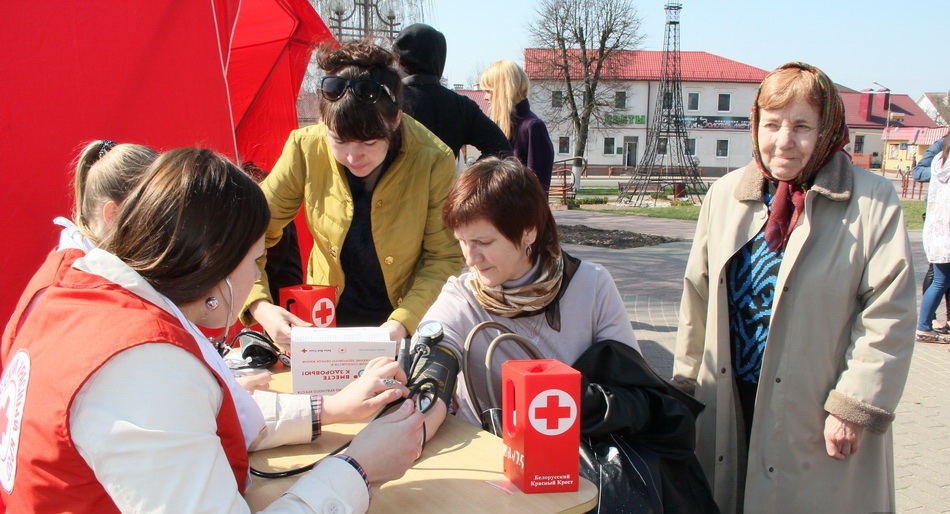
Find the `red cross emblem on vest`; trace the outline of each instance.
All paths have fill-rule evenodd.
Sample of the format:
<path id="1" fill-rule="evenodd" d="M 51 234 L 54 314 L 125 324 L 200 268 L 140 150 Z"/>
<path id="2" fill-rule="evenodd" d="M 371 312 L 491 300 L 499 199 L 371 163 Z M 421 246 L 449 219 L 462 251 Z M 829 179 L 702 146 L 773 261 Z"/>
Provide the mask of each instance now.
<path id="1" fill-rule="evenodd" d="M 8 494 L 13 488 L 17 467 L 17 458 L 23 413 L 30 373 L 30 361 L 29 354 L 24 350 L 19 350 L 9 361 L 0 381 L 0 427 L 2 431 L 0 435 L 0 484 Z"/>

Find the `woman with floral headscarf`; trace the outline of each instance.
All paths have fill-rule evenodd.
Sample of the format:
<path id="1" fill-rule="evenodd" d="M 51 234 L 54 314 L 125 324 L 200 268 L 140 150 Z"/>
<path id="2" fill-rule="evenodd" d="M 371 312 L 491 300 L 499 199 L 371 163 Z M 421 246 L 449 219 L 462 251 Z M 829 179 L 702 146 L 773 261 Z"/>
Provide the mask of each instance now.
<path id="1" fill-rule="evenodd" d="M 772 72 L 760 86 L 752 110 L 753 162 L 718 179 L 705 197 L 685 275 L 674 366 L 674 381 L 707 405 L 697 422 L 697 453 L 722 512 L 895 512 L 895 499 L 891 423 L 907 377 L 914 340 L 915 307 L 914 274 L 901 205 L 892 183 L 853 165 L 843 149 L 849 141 L 843 103 L 833 82 L 819 69 L 803 63 L 788 63 Z"/>

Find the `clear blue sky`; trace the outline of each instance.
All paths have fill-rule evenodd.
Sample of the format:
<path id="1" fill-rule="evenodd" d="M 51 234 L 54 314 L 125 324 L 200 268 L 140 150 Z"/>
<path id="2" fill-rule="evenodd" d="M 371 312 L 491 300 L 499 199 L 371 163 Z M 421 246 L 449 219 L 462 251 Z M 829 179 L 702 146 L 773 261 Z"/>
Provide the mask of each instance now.
<path id="1" fill-rule="evenodd" d="M 682 0 L 680 33 L 682 50 L 704 51 L 767 70 L 793 60 L 805 61 L 822 69 L 836 82 L 853 89 L 877 88 L 872 82 L 879 82 L 896 93 L 907 94 L 916 99 L 922 92 L 947 92 L 950 86 L 950 0 L 855 1 L 851 0 Z M 536 0 L 431 0 L 431 15 L 426 21 L 446 34 L 448 45 L 448 59 L 445 75 L 449 82 L 469 84 L 484 67 L 501 58 L 523 63 L 523 48 L 532 46 L 526 29 L 535 18 Z M 662 50 L 666 20 L 664 8 L 667 0 L 645 0 L 636 3 L 646 37 L 642 50 Z"/>

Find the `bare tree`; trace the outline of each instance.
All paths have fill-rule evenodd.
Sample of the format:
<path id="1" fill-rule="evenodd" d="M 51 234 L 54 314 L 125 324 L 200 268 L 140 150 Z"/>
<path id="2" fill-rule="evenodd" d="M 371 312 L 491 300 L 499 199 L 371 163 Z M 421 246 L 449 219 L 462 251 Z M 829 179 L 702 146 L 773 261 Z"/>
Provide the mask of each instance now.
<path id="1" fill-rule="evenodd" d="M 468 74 L 465 76 L 466 83 L 464 84 L 466 89 L 480 89 L 480 79 L 482 72 L 491 64 L 485 64 L 484 60 L 479 60 L 470 65 Z"/>
<path id="2" fill-rule="evenodd" d="M 631 0 L 542 0 L 536 10 L 536 20 L 528 29 L 533 43 L 541 50 L 525 56 L 533 60 L 532 67 L 553 80 L 546 86 L 564 91 L 562 107 L 551 109 L 553 123 L 569 123 L 574 135 L 574 156 L 581 157 L 585 155 L 591 120 L 601 120 L 606 106 L 612 105 L 611 83 L 602 83 L 602 77 L 619 64 L 617 58 L 622 51 L 637 49 L 645 37 L 640 32 L 641 21 Z M 575 163 L 575 172 L 579 173 L 580 160 Z"/>
<path id="3" fill-rule="evenodd" d="M 950 91 L 942 96 L 936 93 L 929 93 L 925 95 L 930 101 L 930 105 L 923 109 L 924 113 L 939 125 L 945 126 L 950 124 Z"/>

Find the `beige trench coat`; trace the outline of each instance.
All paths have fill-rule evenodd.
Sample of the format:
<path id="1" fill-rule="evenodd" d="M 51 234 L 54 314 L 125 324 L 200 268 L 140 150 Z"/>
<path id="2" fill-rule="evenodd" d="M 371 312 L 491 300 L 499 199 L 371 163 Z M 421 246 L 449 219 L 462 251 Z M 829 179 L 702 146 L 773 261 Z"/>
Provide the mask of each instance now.
<path id="1" fill-rule="evenodd" d="M 790 237 L 777 279 L 776 293 L 757 394 L 743 498 L 740 502 L 738 424 L 731 360 L 725 269 L 730 258 L 764 227 L 768 212 L 761 193 L 764 179 L 753 163 L 726 175 L 710 188 L 701 212 L 685 276 L 674 367 L 674 381 L 694 391 L 707 408 L 698 418 L 697 453 L 722 512 L 775 513 L 835 512 L 840 513 L 895 512 L 892 431 L 888 430 L 906 381 L 913 349 L 915 318 L 915 289 L 910 250 L 902 209 L 894 187 L 888 181 L 852 165 L 844 154 L 838 154 L 816 176 L 815 184 L 806 194 L 804 211 Z M 841 462 L 826 455 L 823 431 L 828 412 L 865 427 L 858 453 Z"/>

